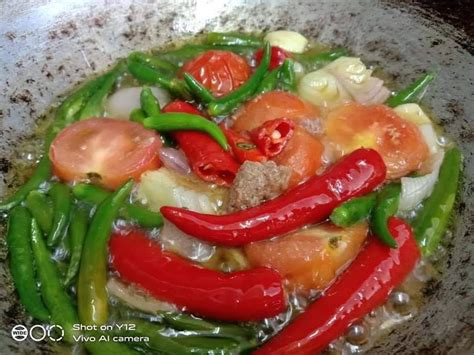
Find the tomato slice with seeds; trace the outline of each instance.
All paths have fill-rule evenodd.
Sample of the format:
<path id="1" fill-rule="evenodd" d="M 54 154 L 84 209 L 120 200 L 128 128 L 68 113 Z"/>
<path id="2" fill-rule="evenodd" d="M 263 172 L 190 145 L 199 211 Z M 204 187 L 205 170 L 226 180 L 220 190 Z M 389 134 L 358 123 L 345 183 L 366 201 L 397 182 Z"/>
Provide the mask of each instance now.
<path id="1" fill-rule="evenodd" d="M 251 76 L 251 69 L 244 58 L 232 52 L 217 50 L 212 50 L 204 53 L 184 64 L 180 72 L 182 74 L 186 72 L 190 74 L 204 86 L 210 90 L 216 96 L 222 96 L 234 90 L 245 82 Z"/>
<path id="2" fill-rule="evenodd" d="M 146 129 L 140 124 L 128 121 L 106 118 L 93 118 L 75 123 L 67 127 L 56 137 L 51 146 L 49 153 L 53 166 L 54 173 L 61 179 L 69 182 L 76 181 L 90 180 L 109 189 L 114 189 L 118 187 L 130 178 L 137 180 L 144 171 L 158 168 L 161 164 L 158 153 L 161 143 L 159 135 L 154 131 Z"/>
<path id="3" fill-rule="evenodd" d="M 340 107 L 330 112 L 324 124 L 327 137 L 334 145 L 342 156 L 362 147 L 375 149 L 381 154 L 387 167 L 387 178 L 398 178 L 418 169 L 429 155 L 428 148 L 418 128 L 412 123 L 399 117 L 391 108 L 383 105 L 364 106 L 356 103 L 351 103 Z"/>

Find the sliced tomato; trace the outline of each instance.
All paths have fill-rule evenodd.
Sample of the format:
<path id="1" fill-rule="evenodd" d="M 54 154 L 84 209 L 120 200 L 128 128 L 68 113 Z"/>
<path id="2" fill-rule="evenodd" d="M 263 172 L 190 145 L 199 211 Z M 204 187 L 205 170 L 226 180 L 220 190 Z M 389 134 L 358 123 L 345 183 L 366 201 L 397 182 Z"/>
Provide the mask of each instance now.
<path id="1" fill-rule="evenodd" d="M 293 135 L 282 152 L 273 159 L 277 164 L 289 167 L 292 169 L 292 174 L 290 178 L 290 187 L 294 186 L 314 175 L 323 163 L 321 158 L 323 153 L 324 147 L 317 138 L 309 133 L 303 128 L 296 126 Z"/>
<path id="2" fill-rule="evenodd" d="M 366 223 L 361 223 L 349 228 L 340 228 L 328 223 L 320 225 L 296 232 L 276 239 L 252 243 L 245 247 L 245 252 L 252 267 L 264 266 L 276 269 L 286 279 L 291 290 L 307 294 L 311 290 L 323 291 L 358 253 L 364 242 L 369 229 Z"/>
<path id="3" fill-rule="evenodd" d="M 90 180 L 107 188 L 114 189 L 118 187 L 130 178 L 138 179 L 144 171 L 158 168 L 160 164 L 158 152 L 161 146 L 160 136 L 154 131 L 146 129 L 140 124 L 128 121 L 105 118 L 93 118 L 75 123 L 65 128 L 54 140 L 49 151 L 49 155 L 53 165 L 54 173 L 61 179 L 67 181 L 75 181 Z"/>
<path id="4" fill-rule="evenodd" d="M 351 103 L 340 107 L 330 112 L 324 124 L 327 137 L 335 146 L 342 156 L 362 147 L 375 149 L 381 154 L 387 167 L 387 178 L 393 178 L 400 177 L 418 169 L 429 154 L 428 148 L 418 128 L 412 123 L 399 117 L 391 108 L 383 105 L 364 106 L 356 103 Z"/>
<path id="5" fill-rule="evenodd" d="M 200 82 L 204 86 L 210 90 L 216 96 L 222 96 L 232 91 L 244 83 L 248 79 L 251 74 L 251 69 L 244 58 L 232 52 L 217 50 L 212 50 L 204 53 L 184 64 L 180 72 L 182 74 L 186 72 L 190 74 Z"/>
<path id="6" fill-rule="evenodd" d="M 233 128 L 238 131 L 250 131 L 262 125 L 264 122 L 278 118 L 285 117 L 298 123 L 305 119 L 314 120 L 318 120 L 320 115 L 318 108 L 294 95 L 290 93 L 279 91 L 273 91 L 261 95 L 246 104 L 238 110 L 235 116 L 235 122 Z"/>

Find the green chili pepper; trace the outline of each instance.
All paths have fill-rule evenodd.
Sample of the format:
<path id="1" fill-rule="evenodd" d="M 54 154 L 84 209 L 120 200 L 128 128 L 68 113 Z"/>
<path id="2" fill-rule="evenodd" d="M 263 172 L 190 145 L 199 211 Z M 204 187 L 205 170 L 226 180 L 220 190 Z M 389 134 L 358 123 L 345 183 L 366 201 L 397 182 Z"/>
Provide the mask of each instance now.
<path id="1" fill-rule="evenodd" d="M 64 282 L 64 285 L 69 286 L 74 279 L 77 275 L 80 265 L 80 263 L 84 241 L 87 231 L 89 215 L 89 211 L 85 208 L 81 207 L 77 207 L 74 211 L 73 215 L 68 232 L 71 245 L 71 254 L 68 268 Z"/>
<path id="2" fill-rule="evenodd" d="M 156 56 L 160 58 L 174 63 L 180 65 L 189 60 L 194 58 L 199 55 L 207 51 L 212 50 L 225 50 L 233 52 L 239 54 L 247 54 L 255 50 L 255 48 L 240 45 L 236 46 L 226 45 L 206 45 L 187 44 L 177 49 L 169 50 L 168 51 L 155 53 L 155 57 Z"/>
<path id="3" fill-rule="evenodd" d="M 376 193 L 371 193 L 364 196 L 351 199 L 333 210 L 330 216 L 331 221 L 337 226 L 342 227 L 349 227 L 364 219 L 370 217 L 371 212 L 375 205 L 376 201 Z"/>
<path id="4" fill-rule="evenodd" d="M 257 96 L 261 94 L 275 90 L 277 88 L 279 76 L 279 70 L 277 69 L 267 73 L 260 83 L 254 95 Z"/>
<path id="5" fill-rule="evenodd" d="M 171 73 L 175 73 L 178 69 L 178 66 L 166 60 L 141 52 L 133 52 L 128 56 L 129 60 L 143 63 L 155 69 L 167 71 Z"/>
<path id="6" fill-rule="evenodd" d="M 214 100 L 215 100 L 213 94 L 191 75 L 188 73 L 184 73 L 183 77 L 191 93 L 198 99 L 204 103 L 208 103 Z"/>
<path id="7" fill-rule="evenodd" d="M 47 243 L 49 247 L 54 247 L 59 242 L 66 232 L 68 225 L 70 216 L 71 204 L 71 199 L 69 187 L 65 185 L 60 183 L 53 183 L 49 191 L 49 196 L 51 197 L 53 204 L 53 209 L 54 213 L 53 218 L 53 224 L 50 233 L 49 232 Z"/>
<path id="8" fill-rule="evenodd" d="M 136 222 L 144 227 L 150 228 L 161 227 L 163 224 L 163 218 L 160 213 L 151 211 L 141 206 L 129 203 L 125 203 L 121 208 L 119 212 L 119 216 L 125 219 Z M 76 198 L 85 202 L 96 205 L 101 203 L 112 194 L 96 186 L 81 183 L 74 186 L 72 190 L 73 193 Z"/>
<path id="9" fill-rule="evenodd" d="M 239 105 L 253 96 L 253 95 L 258 88 L 268 69 L 270 60 L 271 52 L 269 43 L 267 42 L 264 48 L 264 52 L 262 60 L 260 64 L 256 69 L 252 76 L 243 84 L 225 96 L 216 99 L 209 104 L 208 111 L 212 116 L 216 116 L 226 114 L 230 112 Z"/>
<path id="10" fill-rule="evenodd" d="M 294 69 L 294 64 L 293 60 L 286 59 L 282 65 L 278 68 L 278 72 L 279 86 L 282 90 L 292 92 L 296 92 L 296 81 Z"/>
<path id="11" fill-rule="evenodd" d="M 462 154 L 458 148 L 452 148 L 446 152 L 440 169 L 439 176 L 432 193 L 425 201 L 421 210 L 412 223 L 416 238 L 424 255 L 429 256 L 436 250 L 446 230 L 455 201 L 460 176 L 462 168 Z"/>
<path id="12" fill-rule="evenodd" d="M 388 219 L 397 212 L 400 198 L 401 188 L 400 184 L 394 183 L 386 186 L 378 193 L 375 206 L 372 211 L 371 228 L 375 235 L 385 244 L 392 248 L 397 248 L 397 244 L 387 227 Z"/>
<path id="13" fill-rule="evenodd" d="M 49 321 L 49 313 L 44 304 L 38 291 L 35 272 L 36 271 L 31 244 L 31 217 L 27 209 L 21 206 L 17 206 L 11 210 L 9 218 L 8 229 L 6 240 L 8 247 L 10 258 L 10 269 L 15 287 L 18 293 L 21 302 L 29 314 L 40 321 Z"/>
<path id="14" fill-rule="evenodd" d="M 341 48 L 337 48 L 327 52 L 314 53 L 308 52 L 300 54 L 293 53 L 293 57 L 304 66 L 305 70 L 310 71 L 316 70 L 333 61 L 341 57 L 349 55 L 347 49 Z"/>
<path id="15" fill-rule="evenodd" d="M 142 124 L 146 117 L 146 115 L 144 111 L 140 108 L 136 108 L 132 110 L 130 114 L 130 119 L 131 121 L 136 122 Z"/>
<path id="16" fill-rule="evenodd" d="M 235 33 L 224 33 L 212 32 L 207 34 L 205 41 L 206 44 L 214 45 L 231 46 L 261 47 L 263 45 L 263 41 L 259 38 L 255 36 L 245 34 Z"/>
<path id="17" fill-rule="evenodd" d="M 418 102 L 425 93 L 427 88 L 430 83 L 435 77 L 435 73 L 427 73 L 403 90 L 397 93 L 386 101 L 386 105 L 393 107 L 408 103 Z"/>
<path id="18" fill-rule="evenodd" d="M 37 221 L 42 231 L 47 235 L 50 231 L 52 226 L 53 216 L 52 203 L 45 194 L 38 190 L 34 190 L 29 193 L 25 201 L 25 205 L 28 209 L 31 214 Z"/>
<path id="19" fill-rule="evenodd" d="M 73 330 L 73 325 L 79 323 L 79 321 L 76 310 L 62 285 L 58 271 L 52 261 L 51 256 L 42 238 L 40 229 L 36 221 L 32 218 L 31 225 L 31 243 L 36 262 L 37 269 L 41 286 L 40 286 L 42 297 L 47 307 L 51 314 L 51 319 L 53 324 L 60 325 L 64 331 L 64 339 L 72 344 L 74 335 L 79 334 Z"/>
<path id="20" fill-rule="evenodd" d="M 51 177 L 51 163 L 48 156 L 44 155 L 39 162 L 33 174 L 26 183 L 22 185 L 19 189 L 2 204 L 0 204 L 0 211 L 8 210 L 12 208 L 24 200 L 30 192 L 37 189 L 37 188 Z"/>
<path id="21" fill-rule="evenodd" d="M 141 107 L 143 111 L 147 117 L 156 115 L 160 114 L 161 110 L 160 108 L 160 104 L 158 100 L 153 94 L 152 90 L 147 87 L 142 89 L 140 96 L 140 101 Z"/>
<path id="22" fill-rule="evenodd" d="M 169 91 L 174 95 L 180 97 L 184 99 L 190 99 L 191 97 L 186 85 L 183 81 L 166 72 L 155 69 L 145 64 L 138 62 L 130 61 L 128 65 L 128 69 L 131 74 L 137 79 L 144 82 L 150 83 L 157 84 Z"/>
<path id="23" fill-rule="evenodd" d="M 229 148 L 224 134 L 217 124 L 201 116 L 184 113 L 163 113 L 155 116 L 146 118 L 143 125 L 147 128 L 153 128 L 160 132 L 167 132 L 179 130 L 195 130 L 205 132 L 215 140 L 225 151 Z"/>
<path id="24" fill-rule="evenodd" d="M 108 318 L 108 298 L 106 289 L 107 273 L 107 245 L 112 228 L 112 224 L 117 217 L 120 208 L 128 197 L 133 186 L 133 181 L 129 181 L 120 188 L 99 205 L 93 217 L 85 239 L 79 273 L 78 290 L 78 308 L 81 321 L 85 324 L 104 324 Z"/>
<path id="25" fill-rule="evenodd" d="M 103 115 L 104 111 L 104 102 L 106 98 L 109 94 L 113 88 L 118 78 L 124 73 L 126 68 L 125 61 L 121 61 L 109 72 L 105 74 L 104 73 L 102 85 L 97 89 L 89 99 L 83 108 L 80 112 L 78 119 L 81 120 L 93 117 L 99 117 Z"/>

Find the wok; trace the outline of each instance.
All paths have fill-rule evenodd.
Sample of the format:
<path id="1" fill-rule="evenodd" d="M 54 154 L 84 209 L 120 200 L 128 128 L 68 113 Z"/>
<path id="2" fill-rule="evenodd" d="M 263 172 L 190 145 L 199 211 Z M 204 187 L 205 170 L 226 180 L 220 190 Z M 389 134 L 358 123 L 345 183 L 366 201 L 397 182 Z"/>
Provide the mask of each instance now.
<path id="1" fill-rule="evenodd" d="M 463 9 L 462 2 L 437 2 L 438 13 L 425 8 L 415 1 L 384 1 L 304 0 L 294 1 L 272 0 L 251 1 L 241 0 L 164 0 L 156 1 L 110 0 L 24 0 L 4 1 L 0 5 L 0 31 L 1 85 L 0 108 L 0 196 L 5 193 L 7 185 L 16 183 L 7 177 L 11 160 L 22 141 L 31 139 L 36 122 L 50 105 L 58 100 L 58 96 L 89 76 L 103 70 L 117 59 L 133 50 L 150 48 L 202 31 L 292 29 L 323 42 L 345 46 L 369 63 L 380 66 L 401 85 L 407 84 L 428 68 L 437 71 L 438 77 L 425 97 L 426 102 L 447 132 L 462 148 L 465 158 L 465 176 L 453 231 L 449 238 L 446 257 L 441 261 L 443 273 L 440 281 L 432 282 L 425 290 L 427 302 L 416 317 L 400 326 L 369 351 L 374 354 L 457 354 L 472 351 L 474 339 L 474 299 L 472 288 L 474 284 L 472 199 L 473 171 L 474 60 L 472 56 L 472 11 L 467 0 Z M 26 322 L 11 285 L 3 247 L 0 273 L 0 354 L 42 354 L 51 351 L 47 344 L 24 341 L 20 343 L 13 340 L 9 334 L 13 325 Z M 456 28 L 445 20 L 464 28 Z"/>

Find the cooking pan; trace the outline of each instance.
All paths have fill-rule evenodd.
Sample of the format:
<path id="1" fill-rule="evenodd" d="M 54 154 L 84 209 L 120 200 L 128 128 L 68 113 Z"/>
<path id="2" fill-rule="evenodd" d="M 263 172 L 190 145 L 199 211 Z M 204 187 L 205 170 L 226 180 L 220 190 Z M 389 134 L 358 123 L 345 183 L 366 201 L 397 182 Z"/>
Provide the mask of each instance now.
<path id="1" fill-rule="evenodd" d="M 369 352 L 375 354 L 451 354 L 472 353 L 474 340 L 474 312 L 473 207 L 472 201 L 473 171 L 474 60 L 472 56 L 472 10 L 468 2 L 437 2 L 438 13 L 419 5 L 428 2 L 405 1 L 331 0 L 304 0 L 294 1 L 272 0 L 256 1 L 234 0 L 169 0 L 157 1 L 109 0 L 24 0 L 4 1 L 0 4 L 0 56 L 1 60 L 0 131 L 0 196 L 5 193 L 7 186 L 15 185 L 15 176 L 10 172 L 12 159 L 17 155 L 18 147 L 31 139 L 35 126 L 50 105 L 58 100 L 59 96 L 92 74 L 103 71 L 118 58 L 126 56 L 130 51 L 158 46 L 202 31 L 219 30 L 247 30 L 292 29 L 323 42 L 347 47 L 366 62 L 383 68 L 401 86 L 413 81 L 423 70 L 432 69 L 439 75 L 424 99 L 448 134 L 460 145 L 464 155 L 465 172 L 454 227 L 447 237 L 446 253 L 438 262 L 443 272 L 439 280 L 429 283 L 425 289 L 426 303 L 415 317 L 397 328 L 388 336 L 380 340 Z M 49 344 L 12 340 L 10 332 L 14 325 L 27 323 L 10 282 L 3 239 L 0 270 L 0 354 L 43 354 L 51 351 Z M 3 224 L 0 235 L 6 234 Z"/>

